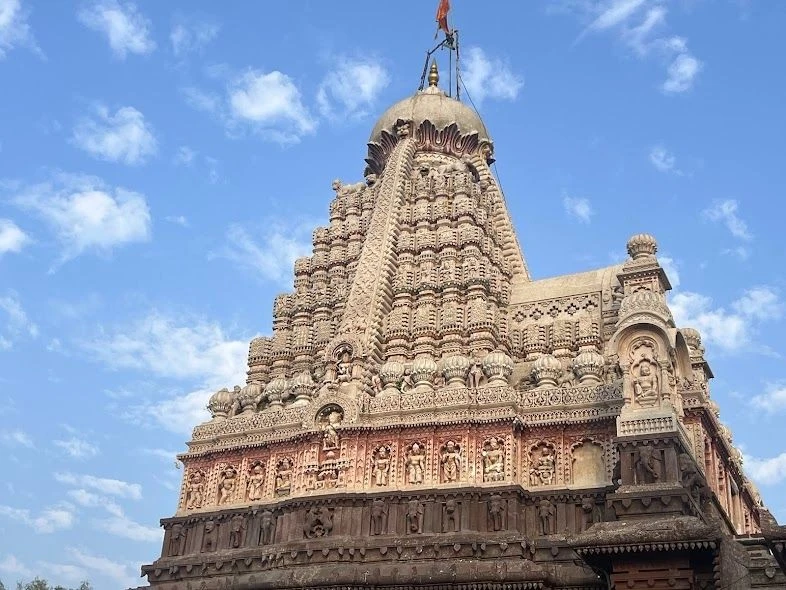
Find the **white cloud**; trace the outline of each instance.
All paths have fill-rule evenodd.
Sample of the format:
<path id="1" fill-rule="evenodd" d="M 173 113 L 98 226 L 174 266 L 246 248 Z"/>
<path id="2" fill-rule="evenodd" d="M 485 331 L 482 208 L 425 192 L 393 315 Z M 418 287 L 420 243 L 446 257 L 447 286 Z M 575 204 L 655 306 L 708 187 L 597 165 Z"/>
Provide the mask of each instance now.
<path id="1" fill-rule="evenodd" d="M 63 248 L 59 263 L 69 260 L 89 250 L 107 253 L 122 245 L 150 240 L 152 218 L 144 195 L 121 188 L 111 188 L 95 177 L 59 175 L 54 180 L 24 188 L 13 199 L 15 203 L 38 214 L 54 229 Z"/>
<path id="2" fill-rule="evenodd" d="M 136 422 L 150 423 L 151 419 L 173 432 L 189 433 L 191 428 L 209 417 L 205 409 L 209 396 L 221 387 L 242 382 L 245 374 L 248 339 L 231 339 L 219 324 L 195 317 L 173 317 L 154 311 L 129 326 L 114 329 L 83 345 L 97 358 L 111 368 L 134 369 L 147 374 L 151 373 L 160 377 L 179 380 L 189 384 L 194 390 L 163 400 L 145 401 L 130 408 L 126 417 Z"/>
<path id="3" fill-rule="evenodd" d="M 85 459 L 93 457 L 99 454 L 99 448 L 87 441 L 74 437 L 72 437 L 66 440 L 57 440 L 53 441 L 54 445 L 60 448 L 67 454 L 73 458 L 78 459 Z"/>
<path id="4" fill-rule="evenodd" d="M 680 284 L 680 277 L 676 261 L 670 257 L 666 256 L 659 256 L 658 261 L 665 272 L 673 288 L 676 289 Z"/>
<path id="5" fill-rule="evenodd" d="M 205 22 L 190 22 L 182 21 L 174 25 L 170 34 L 170 40 L 173 52 L 176 57 L 181 58 L 190 53 L 198 53 L 217 36 L 220 28 L 217 23 Z"/>
<path id="6" fill-rule="evenodd" d="M 0 571 L 5 572 L 6 574 L 23 578 L 28 578 L 34 575 L 32 571 L 28 568 L 15 556 L 11 554 L 7 554 L 0 562 Z"/>
<path id="7" fill-rule="evenodd" d="M 197 156 L 197 152 L 191 148 L 187 146 L 180 146 L 178 149 L 174 159 L 175 164 L 189 166 L 193 163 L 196 156 Z"/>
<path id="8" fill-rule="evenodd" d="M 774 457 L 768 458 L 760 458 L 744 455 L 744 459 L 745 471 L 758 483 L 765 485 L 774 485 L 786 480 L 786 451 Z"/>
<path id="9" fill-rule="evenodd" d="M 780 317 L 783 307 L 776 291 L 768 287 L 756 287 L 746 291 L 743 295 L 731 304 L 731 312 L 722 307 L 713 307 L 711 298 L 694 292 L 675 293 L 669 300 L 669 305 L 678 326 L 695 328 L 701 333 L 705 342 L 712 343 L 729 352 L 746 349 L 751 342 L 753 334 L 758 323 L 764 320 Z"/>
<path id="10" fill-rule="evenodd" d="M 297 143 L 303 135 L 313 133 L 317 124 L 302 101 L 301 94 L 291 77 L 279 71 L 263 72 L 251 69 L 230 83 L 228 90 L 228 112 L 232 123 L 242 126 L 247 125 L 264 137 L 282 143 Z"/>
<path id="11" fill-rule="evenodd" d="M 566 195 L 563 199 L 563 205 L 567 214 L 577 219 L 581 222 L 586 224 L 590 223 L 593 212 L 590 201 L 585 198 L 573 198 Z"/>
<path id="12" fill-rule="evenodd" d="M 139 584 L 136 565 L 119 563 L 104 557 L 88 553 L 80 549 L 70 548 L 68 552 L 70 556 L 76 563 L 90 571 L 107 577 L 118 583 L 118 587 L 133 587 Z"/>
<path id="13" fill-rule="evenodd" d="M 489 58 L 481 47 L 469 47 L 464 53 L 462 60 L 462 67 L 461 78 L 472 100 L 479 106 L 486 98 L 500 100 L 515 100 L 524 83 L 522 79 L 511 70 L 509 64 L 499 58 Z"/>
<path id="14" fill-rule="evenodd" d="M 25 432 L 19 429 L 13 430 L 5 430 L 0 433 L 0 441 L 4 446 L 19 447 L 34 448 L 35 446 L 30 436 Z"/>
<path id="15" fill-rule="evenodd" d="M 326 74 L 319 87 L 317 94 L 317 102 L 320 113 L 325 117 L 331 119 L 358 118 L 366 116 L 375 103 L 380 93 L 390 82 L 390 77 L 384 66 L 376 60 L 369 58 L 357 58 L 339 57 L 331 70 Z"/>
<path id="16" fill-rule="evenodd" d="M 312 249 L 310 235 L 314 225 L 306 222 L 290 225 L 271 222 L 266 227 L 264 233 L 260 233 L 256 239 L 244 228 L 238 225 L 231 226 L 226 234 L 226 246 L 214 256 L 227 258 L 241 268 L 254 274 L 265 280 L 275 281 L 280 284 L 290 284 L 296 259 L 310 254 Z"/>
<path id="17" fill-rule="evenodd" d="M 0 60 L 4 59 L 8 52 L 17 47 L 26 47 L 41 55 L 43 55 L 37 46 L 32 34 L 27 20 L 28 14 L 22 7 L 20 0 L 0 0 Z"/>
<path id="18" fill-rule="evenodd" d="M 152 126 L 145 119 L 141 112 L 130 106 L 120 108 L 113 114 L 104 106 L 98 105 L 95 110 L 95 118 L 85 117 L 78 122 L 73 131 L 72 141 L 78 147 L 99 159 L 133 165 L 142 164 L 157 152 L 157 143 Z"/>
<path id="19" fill-rule="evenodd" d="M 70 528 L 76 520 L 72 510 L 65 506 L 57 506 L 44 509 L 38 516 L 31 515 L 30 511 L 26 509 L 19 509 L 4 505 L 0 505 L 0 515 L 6 516 L 12 519 L 22 522 L 31 527 L 37 532 L 45 534 Z"/>
<path id="20" fill-rule="evenodd" d="M 222 105 L 221 97 L 213 93 L 205 92 L 195 87 L 184 87 L 181 90 L 188 105 L 197 110 L 219 115 L 221 115 Z"/>
<path id="21" fill-rule="evenodd" d="M 676 94 L 688 91 L 692 87 L 696 77 L 703 67 L 703 63 L 690 53 L 687 42 L 684 38 L 675 36 L 663 36 L 661 30 L 668 28 L 667 17 L 668 11 L 662 0 L 588 0 L 576 2 L 571 0 L 562 0 L 556 3 L 558 11 L 574 13 L 588 23 L 574 43 L 580 43 L 588 34 L 610 33 L 616 36 L 639 57 L 644 58 L 654 55 L 663 63 L 667 70 L 667 78 L 661 85 L 661 90 L 666 94 Z"/>
<path id="22" fill-rule="evenodd" d="M 122 516 L 123 512 L 121 507 L 111 499 L 80 488 L 81 489 L 73 489 L 68 491 L 68 496 L 80 506 L 92 508 L 101 508 L 113 515 L 118 516 Z"/>
<path id="23" fill-rule="evenodd" d="M 669 172 L 677 174 L 682 174 L 676 167 L 676 157 L 662 145 L 656 145 L 651 148 L 649 155 L 650 161 L 656 169 L 662 172 Z"/>
<path id="24" fill-rule="evenodd" d="M 117 58 L 124 59 L 129 53 L 141 55 L 149 54 L 155 49 L 156 45 L 152 38 L 151 25 L 150 20 L 139 11 L 134 3 L 115 0 L 98 0 L 80 10 L 78 14 L 79 20 L 87 27 L 106 36 L 112 51 Z"/>
<path id="25" fill-rule="evenodd" d="M 189 223 L 187 218 L 182 215 L 177 216 L 165 216 L 165 220 L 171 223 L 185 227 L 189 227 Z"/>
<path id="26" fill-rule="evenodd" d="M 114 496 L 138 500 L 142 498 L 142 489 L 139 484 L 126 482 L 126 481 L 108 478 L 102 478 L 89 475 L 79 475 L 68 472 L 60 473 L 54 473 L 55 480 L 63 484 L 77 486 L 96 490 L 100 492 Z"/>
<path id="27" fill-rule="evenodd" d="M 71 564 L 61 564 L 44 561 L 39 561 L 39 565 L 58 581 L 77 583 L 87 579 L 89 575 L 85 569 Z"/>
<path id="28" fill-rule="evenodd" d="M 746 241 L 750 241 L 753 237 L 749 230 L 746 222 L 738 216 L 738 201 L 731 199 L 714 201 L 711 206 L 702 212 L 703 217 L 711 221 L 723 223 L 732 235 L 735 238 Z"/>
<path id="29" fill-rule="evenodd" d="M 17 294 L 11 291 L 4 296 L 0 296 L 0 313 L 0 320 L 4 314 L 6 318 L 5 322 L 0 323 L 0 350 L 6 350 L 12 348 L 16 340 L 23 336 L 27 336 L 31 338 L 36 338 L 39 333 L 38 327 L 28 317 L 22 306 Z"/>
<path id="30" fill-rule="evenodd" d="M 751 398 L 751 403 L 754 408 L 762 410 L 768 413 L 776 413 L 786 410 L 786 383 L 774 383 L 767 386 L 765 392 L 757 395 Z"/>
<path id="31" fill-rule="evenodd" d="M 120 515 L 96 520 L 96 526 L 100 529 L 112 535 L 136 541 L 149 542 L 160 542 L 163 536 L 163 532 L 160 528 L 140 524 L 130 519 L 124 515 Z"/>
<path id="32" fill-rule="evenodd" d="M 15 224 L 12 220 L 0 218 L 0 258 L 3 254 L 11 252 L 16 253 L 20 252 L 25 245 L 31 241 L 28 235 Z"/>
<path id="33" fill-rule="evenodd" d="M 667 72 L 667 79 L 663 82 L 662 89 L 665 93 L 672 94 L 685 92 L 691 88 L 695 78 L 702 68 L 702 63 L 692 55 L 688 53 L 681 53 L 677 55 L 669 66 Z"/>

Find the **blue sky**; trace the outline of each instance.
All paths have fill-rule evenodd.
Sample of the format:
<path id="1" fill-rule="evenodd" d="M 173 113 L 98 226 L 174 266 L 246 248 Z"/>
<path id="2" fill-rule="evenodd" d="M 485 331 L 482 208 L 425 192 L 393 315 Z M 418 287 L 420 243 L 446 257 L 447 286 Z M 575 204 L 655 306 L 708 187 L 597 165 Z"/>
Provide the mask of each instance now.
<path id="1" fill-rule="evenodd" d="M 387 2 L 153 2 L 0 0 L 0 467 L 0 537 L 0 575 L 6 584 L 38 574 L 67 585 L 89 577 L 98 590 L 134 585 L 140 563 L 150 563 L 160 552 L 159 518 L 174 513 L 180 472 L 174 463 L 211 390 L 243 381 L 248 340 L 270 332 L 273 296 L 290 287 L 293 259 L 309 252 L 311 229 L 326 222 L 333 178 L 354 182 L 363 176 L 365 144 L 377 114 L 417 88 L 425 50 L 433 43 L 435 0 Z M 770 508 L 786 521 L 786 441 L 781 430 L 786 413 L 784 223 L 783 145 L 786 129 L 782 39 L 786 3 L 749 0 L 568 0 L 487 3 L 453 0 L 452 24 L 461 29 L 465 81 L 495 141 L 498 172 L 531 271 L 536 279 L 620 262 L 629 235 L 644 231 L 654 234 L 674 288 L 669 300 L 680 324 L 701 329 L 715 377 L 711 390 Z"/>

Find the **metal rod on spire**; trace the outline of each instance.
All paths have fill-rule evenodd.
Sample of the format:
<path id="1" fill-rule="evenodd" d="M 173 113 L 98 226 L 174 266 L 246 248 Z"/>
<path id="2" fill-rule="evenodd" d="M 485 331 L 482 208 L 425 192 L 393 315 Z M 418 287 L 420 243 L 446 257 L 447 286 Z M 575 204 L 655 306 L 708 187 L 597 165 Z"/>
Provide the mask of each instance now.
<path id="1" fill-rule="evenodd" d="M 431 50 L 427 51 L 419 86 L 418 90 L 423 90 L 425 85 L 430 60 L 435 52 L 440 49 L 447 48 L 448 50 L 456 52 L 456 63 L 455 67 L 456 87 L 457 92 L 456 98 L 460 98 L 459 85 L 459 62 L 458 29 L 450 29 L 447 20 L 447 16 L 450 9 L 450 0 L 440 0 L 437 11 L 436 19 L 438 26 L 435 38 L 436 39 L 441 29 L 445 34 L 445 38 Z M 449 94 L 452 90 L 452 81 L 453 75 L 452 54 L 451 52 L 450 59 Z"/>

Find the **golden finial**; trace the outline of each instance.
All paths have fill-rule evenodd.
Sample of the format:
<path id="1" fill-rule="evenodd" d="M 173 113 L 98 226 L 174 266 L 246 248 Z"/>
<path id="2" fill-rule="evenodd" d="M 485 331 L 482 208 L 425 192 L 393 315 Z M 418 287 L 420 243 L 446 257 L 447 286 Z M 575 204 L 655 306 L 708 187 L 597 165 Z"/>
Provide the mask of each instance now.
<path id="1" fill-rule="evenodd" d="M 439 80 L 439 75 L 437 65 L 435 60 L 433 60 L 430 69 L 428 76 L 429 87 L 437 87 Z"/>

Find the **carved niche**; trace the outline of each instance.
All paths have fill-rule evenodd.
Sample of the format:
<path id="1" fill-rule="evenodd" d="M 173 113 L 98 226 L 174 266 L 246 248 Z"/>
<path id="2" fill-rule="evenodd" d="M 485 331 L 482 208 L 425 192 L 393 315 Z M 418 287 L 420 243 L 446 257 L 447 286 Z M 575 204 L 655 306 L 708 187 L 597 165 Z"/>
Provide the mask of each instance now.
<path id="1" fill-rule="evenodd" d="M 554 505 L 547 499 L 541 499 L 537 505 L 537 510 L 540 527 L 540 533 L 545 536 L 553 533 L 556 510 Z"/>
<path id="2" fill-rule="evenodd" d="M 673 367 L 668 354 L 665 353 L 665 344 L 652 335 L 639 335 L 631 340 L 624 358 L 626 362 L 621 364 L 626 377 L 624 391 L 625 405 L 638 409 L 660 408 L 664 401 L 671 401 L 671 390 L 676 388 L 676 380 Z"/>
<path id="3" fill-rule="evenodd" d="M 371 535 L 380 535 L 386 532 L 388 511 L 386 502 L 382 498 L 377 498 L 373 500 L 371 508 Z"/>
<path id="4" fill-rule="evenodd" d="M 424 510 L 424 505 L 417 499 L 410 499 L 407 504 L 407 509 L 405 514 L 406 524 L 406 529 L 408 534 L 419 534 L 423 532 Z"/>
<path id="5" fill-rule="evenodd" d="M 265 465 L 261 460 L 256 460 L 251 463 L 248 472 L 246 490 L 246 496 L 249 501 L 258 501 L 262 499 L 264 495 L 265 471 Z"/>
<path id="6" fill-rule="evenodd" d="M 651 444 L 646 442 L 638 445 L 634 467 L 634 472 L 637 484 L 648 484 L 657 483 L 662 480 L 663 463 L 662 452 Z"/>
<path id="7" fill-rule="evenodd" d="M 238 548 L 243 545 L 246 526 L 245 518 L 239 514 L 235 514 L 230 520 L 230 530 L 229 543 L 231 548 Z"/>
<path id="8" fill-rule="evenodd" d="M 381 445 L 374 450 L 372 457 L 372 481 L 374 486 L 387 486 L 390 481 L 390 473 L 392 461 L 392 455 L 390 446 L 386 445 Z"/>
<path id="9" fill-rule="evenodd" d="M 237 469 L 232 465 L 226 465 L 220 469 L 218 479 L 218 488 L 217 501 L 218 505 L 223 505 L 232 502 L 238 486 L 239 475 Z"/>
<path id="10" fill-rule="evenodd" d="M 178 556 L 183 553 L 185 546 L 187 532 L 181 523 L 175 523 L 170 530 L 168 549 L 168 556 Z"/>
<path id="11" fill-rule="evenodd" d="M 278 461 L 276 468 L 275 485 L 274 491 L 276 496 L 288 496 L 291 492 L 293 481 L 293 469 L 294 465 L 292 459 L 288 457 L 284 457 Z"/>
<path id="12" fill-rule="evenodd" d="M 448 440 L 442 447 L 440 455 L 441 475 L 443 483 L 452 483 L 456 482 L 460 479 L 461 471 L 461 450 L 459 444 L 452 440 Z"/>
<path id="13" fill-rule="evenodd" d="M 319 507 L 314 506 L 307 510 L 305 516 L 304 529 L 304 534 L 306 538 L 316 538 L 329 535 L 333 527 L 333 511 L 325 506 Z"/>
<path id="14" fill-rule="evenodd" d="M 506 502 L 500 494 L 493 494 L 489 497 L 488 504 L 488 516 L 489 530 L 496 531 L 500 531 L 505 528 L 506 506 Z"/>
<path id="15" fill-rule="evenodd" d="M 442 532 L 458 532 L 460 529 L 460 504 L 453 498 L 449 498 L 443 503 L 442 510 Z"/>
<path id="16" fill-rule="evenodd" d="M 205 495 L 206 474 L 203 470 L 199 469 L 189 474 L 186 485 L 185 508 L 189 510 L 199 509 L 203 506 Z"/>
<path id="17" fill-rule="evenodd" d="M 205 522 L 203 530 L 203 533 L 201 549 L 202 552 L 213 552 L 217 549 L 218 531 L 218 525 L 212 519 Z"/>
<path id="18" fill-rule="evenodd" d="M 268 545 L 272 543 L 274 538 L 275 532 L 276 518 L 272 511 L 268 510 L 264 510 L 261 515 L 260 520 L 260 528 L 259 545 Z"/>
<path id="19" fill-rule="evenodd" d="M 504 481 L 505 477 L 505 455 L 504 440 L 498 437 L 492 437 L 484 441 L 481 452 L 483 471 L 483 482 L 497 482 Z"/>
<path id="20" fill-rule="evenodd" d="M 416 485 L 424 483 L 425 479 L 426 460 L 425 445 L 414 441 L 409 447 L 405 455 L 405 469 L 406 483 L 410 485 Z"/>
<path id="21" fill-rule="evenodd" d="M 588 486 L 600 485 L 606 482 L 607 478 L 606 473 L 606 469 L 603 446 L 589 438 L 586 438 L 581 441 L 573 445 L 571 451 L 571 464 L 572 484 L 590 487 Z"/>
<path id="22" fill-rule="evenodd" d="M 530 483 L 534 486 L 547 486 L 557 484 L 557 455 L 555 447 L 551 443 L 541 442 L 531 448 L 530 453 Z"/>

